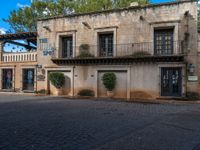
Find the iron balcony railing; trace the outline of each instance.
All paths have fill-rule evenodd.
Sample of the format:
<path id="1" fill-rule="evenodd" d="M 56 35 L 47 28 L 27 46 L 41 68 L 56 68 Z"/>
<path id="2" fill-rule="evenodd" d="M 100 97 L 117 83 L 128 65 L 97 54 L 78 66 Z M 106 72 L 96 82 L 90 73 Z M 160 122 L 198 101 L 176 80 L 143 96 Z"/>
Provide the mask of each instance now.
<path id="1" fill-rule="evenodd" d="M 170 43 L 155 45 L 153 42 L 133 43 L 123 44 L 117 44 L 97 45 L 86 45 L 86 44 L 79 46 L 71 47 L 71 49 L 63 49 L 61 48 L 58 52 L 55 48 L 53 53 L 52 51 L 52 57 L 55 58 L 69 58 L 67 59 L 74 58 L 87 58 L 91 57 L 102 58 L 123 57 L 138 57 L 157 56 L 164 56 L 183 55 L 184 53 L 184 49 L 183 42 L 179 41 L 174 41 Z M 67 57 L 63 57 L 62 52 L 65 51 L 72 51 Z"/>

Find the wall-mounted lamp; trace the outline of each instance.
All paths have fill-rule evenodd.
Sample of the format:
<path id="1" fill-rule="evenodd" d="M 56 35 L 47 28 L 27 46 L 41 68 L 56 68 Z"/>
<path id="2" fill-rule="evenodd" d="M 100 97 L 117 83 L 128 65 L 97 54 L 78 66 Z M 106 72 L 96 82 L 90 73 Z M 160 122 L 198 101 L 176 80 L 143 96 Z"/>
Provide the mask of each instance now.
<path id="1" fill-rule="evenodd" d="M 142 21 L 146 19 L 142 16 L 141 16 L 138 18 Z"/>
<path id="2" fill-rule="evenodd" d="M 51 28 L 50 30 L 49 26 L 43 26 L 43 28 L 50 32 L 51 32 Z"/>
<path id="3" fill-rule="evenodd" d="M 188 68 L 187 67 L 188 71 L 191 75 L 192 74 L 193 74 L 195 70 L 195 66 L 192 64 L 188 64 L 188 67 L 187 65 Z"/>
<path id="4" fill-rule="evenodd" d="M 186 17 L 189 15 L 189 11 L 186 11 L 184 14 L 185 18 Z"/>
<path id="5" fill-rule="evenodd" d="M 81 23 L 89 29 L 91 29 L 90 25 L 86 22 L 83 22 Z"/>
<path id="6" fill-rule="evenodd" d="M 42 68 L 42 65 L 37 64 L 36 67 L 40 69 Z"/>

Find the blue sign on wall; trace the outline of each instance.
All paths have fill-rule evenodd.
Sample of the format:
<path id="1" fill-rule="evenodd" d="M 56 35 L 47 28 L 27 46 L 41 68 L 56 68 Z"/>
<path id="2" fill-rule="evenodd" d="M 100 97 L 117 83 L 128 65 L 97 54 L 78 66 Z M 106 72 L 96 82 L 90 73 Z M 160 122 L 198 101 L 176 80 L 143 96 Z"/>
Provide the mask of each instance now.
<path id="1" fill-rule="evenodd" d="M 54 49 L 48 49 L 43 51 L 43 56 L 52 56 L 54 53 Z"/>

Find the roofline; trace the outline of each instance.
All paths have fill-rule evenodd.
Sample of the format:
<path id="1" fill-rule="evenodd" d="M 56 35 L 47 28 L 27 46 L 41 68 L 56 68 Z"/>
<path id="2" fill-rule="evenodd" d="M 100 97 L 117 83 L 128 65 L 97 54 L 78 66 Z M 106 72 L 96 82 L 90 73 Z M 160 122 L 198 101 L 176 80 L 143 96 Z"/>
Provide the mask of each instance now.
<path id="1" fill-rule="evenodd" d="M 36 19 L 39 21 L 44 21 L 53 19 L 68 18 L 80 16 L 91 15 L 95 15 L 104 13 L 117 12 L 128 10 L 133 10 L 142 9 L 156 7 L 164 6 L 175 5 L 184 3 L 197 2 L 197 0 L 185 0 L 181 1 L 181 0 L 179 1 L 169 2 L 154 4 L 141 5 L 137 6 L 132 6 L 123 8 L 113 9 L 98 11 L 89 12 L 85 13 L 77 13 L 65 15 L 61 15 L 48 17 Z"/>
<path id="2" fill-rule="evenodd" d="M 10 35 L 10 36 L 14 35 L 18 35 L 29 34 L 33 34 L 37 35 L 37 32 L 18 32 L 16 33 L 12 33 L 0 34 L 0 36 L 5 36 Z"/>
<path id="3" fill-rule="evenodd" d="M 13 33 L 5 34 L 0 34 L 0 42 L 6 40 L 19 40 L 17 39 L 21 40 L 19 39 L 25 39 L 36 38 L 37 36 L 37 32 L 21 32 L 17 33 Z"/>

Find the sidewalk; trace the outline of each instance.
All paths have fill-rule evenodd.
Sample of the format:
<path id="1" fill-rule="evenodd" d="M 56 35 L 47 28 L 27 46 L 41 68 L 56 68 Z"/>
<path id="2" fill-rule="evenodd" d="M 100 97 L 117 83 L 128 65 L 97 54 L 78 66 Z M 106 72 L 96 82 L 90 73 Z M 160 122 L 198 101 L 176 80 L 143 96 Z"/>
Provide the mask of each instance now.
<path id="1" fill-rule="evenodd" d="M 171 99 L 173 100 L 168 99 L 168 100 L 161 99 L 157 99 L 155 100 L 131 100 L 130 102 L 145 103 L 160 104 L 200 104 L 200 100 L 175 100 Z"/>
<path id="2" fill-rule="evenodd" d="M 49 95 L 39 94 L 31 93 L 27 93 L 19 92 L 21 93 L 15 92 L 0 92 L 0 96 L 2 95 L 6 96 L 7 95 L 11 96 L 15 95 L 20 96 L 27 96 L 34 97 L 32 96 L 43 97 L 49 97 L 54 98 L 52 97 L 58 98 L 80 100 L 80 99 L 87 100 L 105 101 L 112 101 L 121 102 L 134 103 L 138 103 L 155 104 L 200 104 L 200 100 L 188 100 L 170 99 L 154 99 L 156 100 L 150 99 L 134 99 L 130 100 L 124 99 L 118 99 L 106 98 L 102 98 L 86 97 L 80 97 L 74 96 L 76 97 L 66 96 L 57 96 Z"/>

